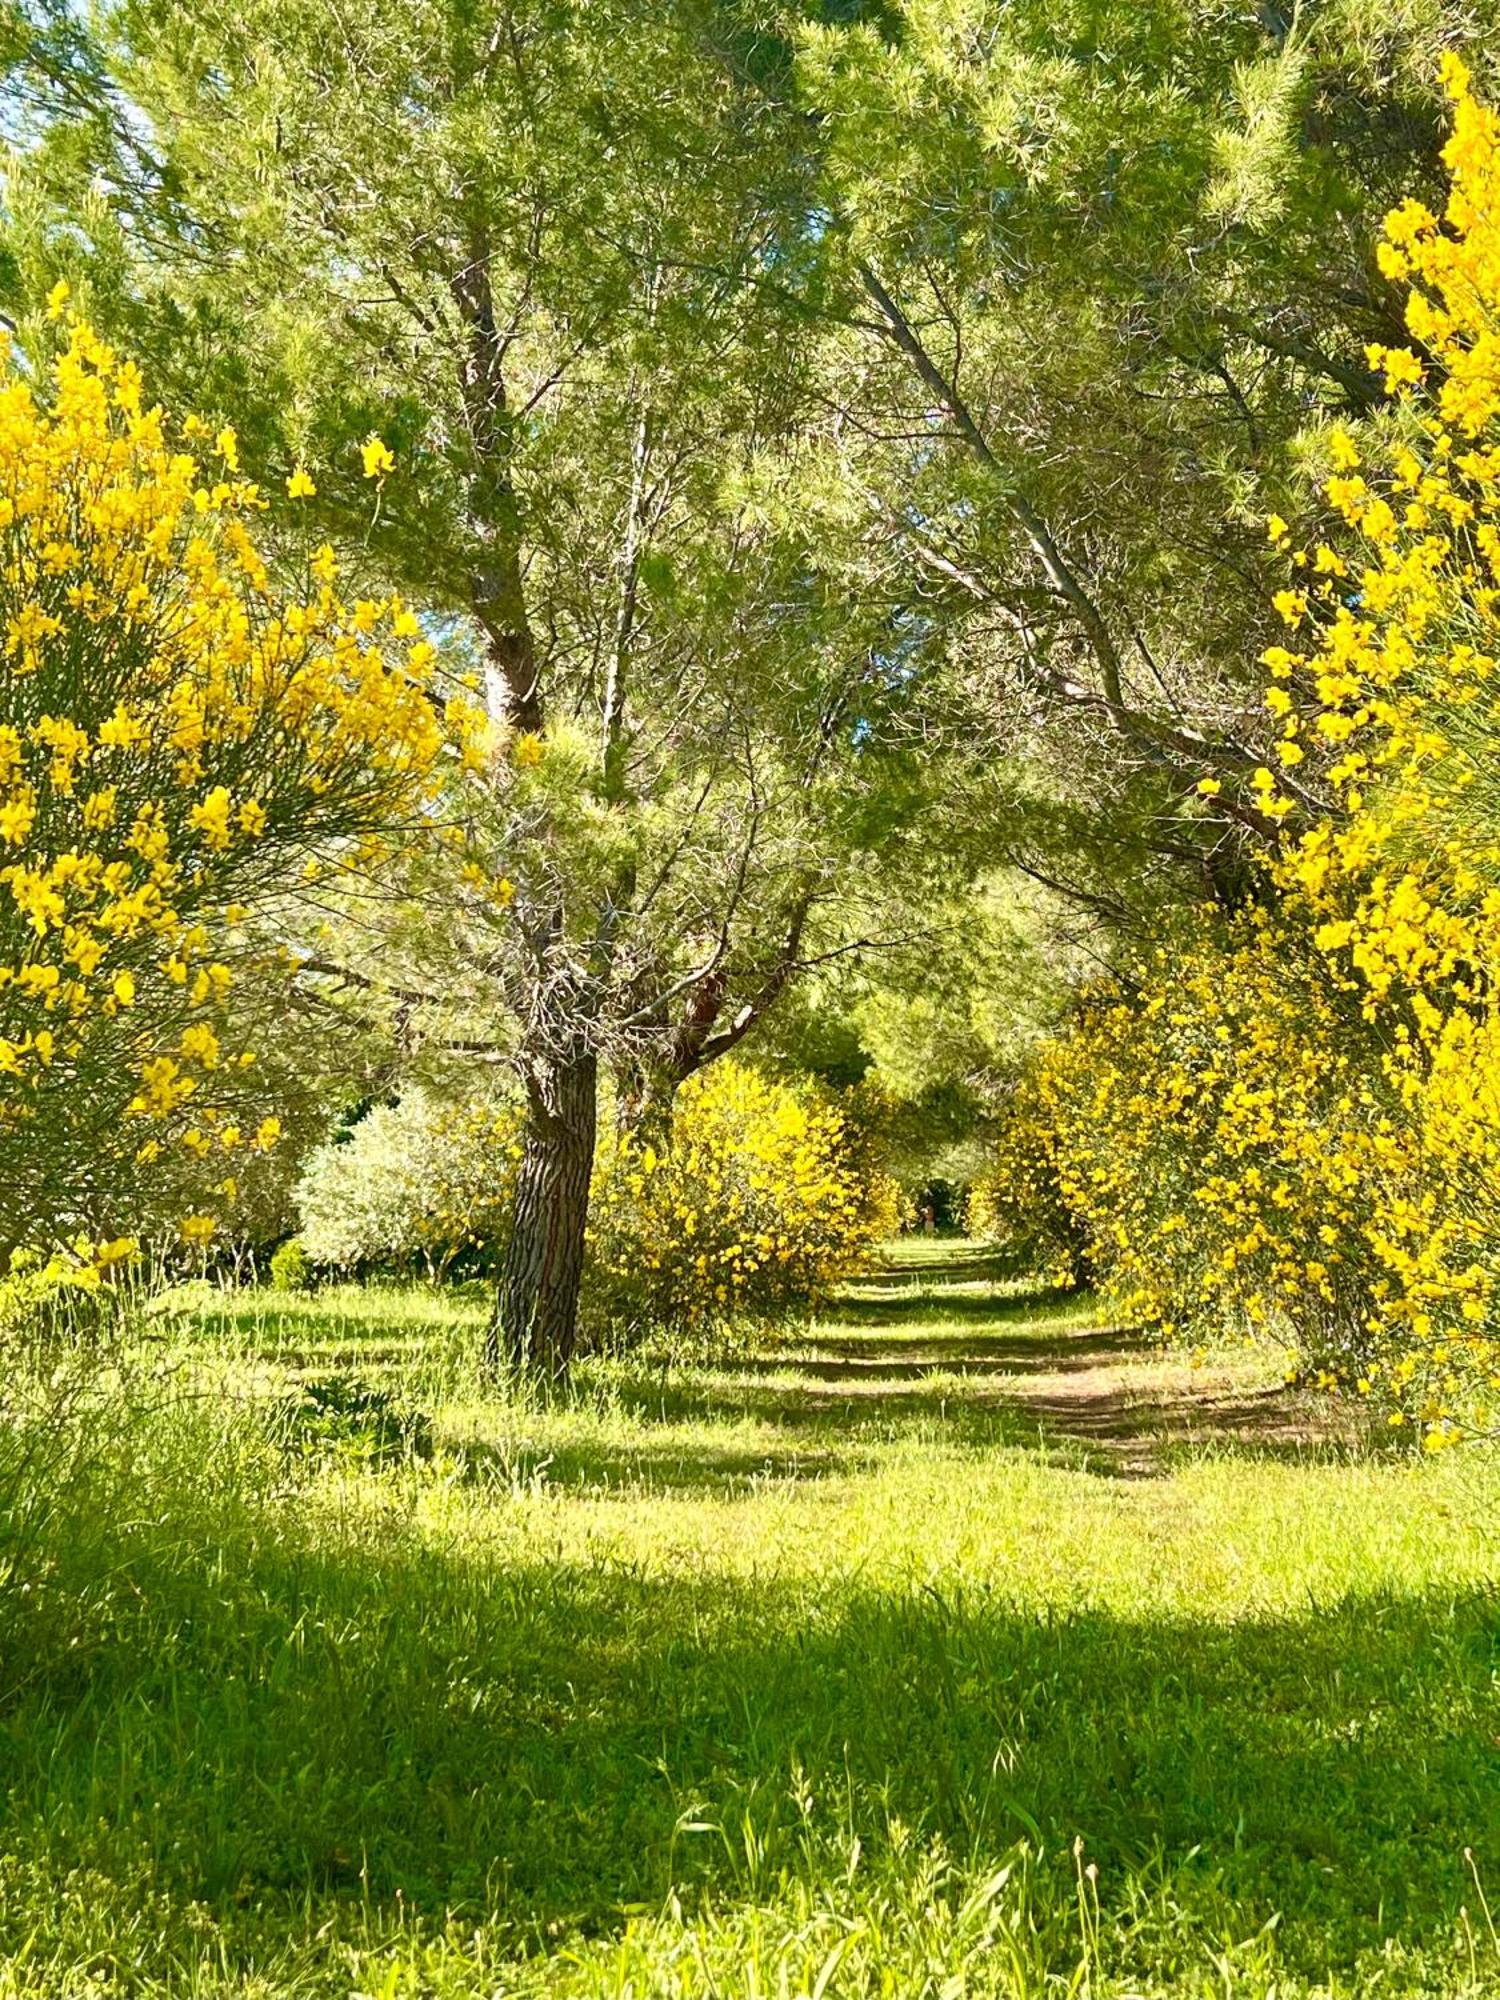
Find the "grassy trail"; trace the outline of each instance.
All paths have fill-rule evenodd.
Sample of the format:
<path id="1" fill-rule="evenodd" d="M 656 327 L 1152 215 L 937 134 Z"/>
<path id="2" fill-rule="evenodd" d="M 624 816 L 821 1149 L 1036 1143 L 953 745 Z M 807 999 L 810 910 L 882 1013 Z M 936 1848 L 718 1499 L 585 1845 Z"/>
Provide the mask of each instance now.
<path id="1" fill-rule="evenodd" d="M 1037 1450 L 1076 1444 L 1090 1470 L 1130 1477 L 1162 1475 L 1185 1450 L 1242 1449 L 1252 1455 L 1305 1457 L 1313 1448 L 1353 1442 L 1353 1425 L 1338 1421 L 1331 1405 L 1290 1391 L 1265 1355 L 1223 1354 L 1193 1358 L 1163 1352 L 1137 1335 L 1097 1321 L 1090 1308 L 1063 1294 L 1042 1297 L 998 1282 L 984 1250 L 952 1241 L 905 1241 L 888 1247 L 883 1271 L 848 1292 L 837 1319 L 794 1361 L 788 1408 L 833 1411 L 856 1421 L 871 1397 L 886 1411 L 920 1409 L 931 1400 L 919 1385 L 942 1385 L 956 1417 L 987 1412 L 1033 1432 Z"/>
<path id="2" fill-rule="evenodd" d="M 169 1365 L 207 1394 L 161 1396 L 88 1463 L 35 1537 L 45 1556 L 23 1671 L 0 1654 L 0 1996 L 382 1996 L 943 1996 L 1291 1999 L 1500 1994 L 1500 1955 L 1478 1891 L 1500 1887 L 1500 1671 L 1494 1462 L 1460 1454 L 1422 1464 L 1358 1448 L 1251 1357 L 1162 1358 L 1073 1303 L 1004 1288 L 968 1246 L 910 1244 L 812 1333 L 699 1366 L 599 1361 L 551 1408 L 496 1400 L 466 1370 L 482 1304 L 394 1291 L 206 1305 L 176 1334 Z M 430 1418 L 431 1455 L 383 1466 L 266 1430 L 267 1390 L 331 1375 L 396 1386 Z"/>

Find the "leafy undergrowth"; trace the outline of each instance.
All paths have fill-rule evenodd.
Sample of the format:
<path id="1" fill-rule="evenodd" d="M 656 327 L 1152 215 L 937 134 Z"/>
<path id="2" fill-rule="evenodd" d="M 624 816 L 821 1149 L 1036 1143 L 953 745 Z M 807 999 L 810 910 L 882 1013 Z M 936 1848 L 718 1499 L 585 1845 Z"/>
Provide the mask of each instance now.
<path id="1" fill-rule="evenodd" d="M 483 1301 L 398 1292 L 199 1302 L 150 1341 L 122 1384 L 55 1392 L 44 1430 L 17 1414 L 0 1460 L 0 1996 L 213 1996 L 743 1995 L 1450 1996 L 1500 1992 L 1500 1957 L 1481 1891 L 1500 1882 L 1500 1619 L 1494 1587 L 1500 1468 L 1463 1451 L 1426 1464 L 1376 1453 L 1323 1427 L 1247 1360 L 1188 1365 L 1140 1351 L 1078 1304 L 1007 1289 L 964 1247 L 913 1247 L 812 1336 L 702 1365 L 602 1360 L 551 1407 L 488 1395 L 468 1371 Z"/>

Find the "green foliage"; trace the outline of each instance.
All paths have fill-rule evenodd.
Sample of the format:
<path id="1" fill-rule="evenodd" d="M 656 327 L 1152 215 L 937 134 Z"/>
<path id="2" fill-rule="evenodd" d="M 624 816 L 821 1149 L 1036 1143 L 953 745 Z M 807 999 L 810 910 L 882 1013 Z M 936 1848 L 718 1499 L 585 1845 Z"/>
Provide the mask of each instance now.
<path id="1" fill-rule="evenodd" d="M 389 1388 L 341 1376 L 301 1381 L 295 1394 L 288 1398 L 275 1429 L 287 1448 L 304 1456 L 329 1457 L 373 1466 L 432 1453 L 432 1424 L 424 1412 L 410 1407 Z"/>
<path id="2" fill-rule="evenodd" d="M 278 1291 L 303 1292 L 310 1290 L 313 1283 L 313 1267 L 303 1240 L 298 1236 L 292 1236 L 279 1245 L 269 1261 L 269 1276 L 272 1287 Z"/>
<path id="3" fill-rule="evenodd" d="M 337 1126 L 344 1107 L 387 1089 L 396 1064 L 387 1025 L 369 1010 L 357 1012 L 309 990 L 309 982 L 290 980 L 274 934 L 286 920 L 286 903 L 280 897 L 266 918 L 248 925 L 241 971 L 224 1004 L 224 1017 L 236 1042 L 254 1049 L 256 1087 L 275 1108 L 281 1129 L 280 1142 L 266 1151 L 242 1148 L 234 1155 L 232 1179 L 220 1183 L 213 1207 L 219 1225 L 207 1254 L 212 1265 L 241 1279 L 299 1227 L 295 1192 L 306 1160 Z M 170 1255 L 177 1241 L 177 1220 L 202 1204 L 206 1161 L 185 1151 L 162 1156 L 135 1188 L 131 1216 L 138 1235 Z"/>
<path id="4" fill-rule="evenodd" d="M 305 466 L 302 506 L 375 589 L 407 589 L 459 679 L 516 724 L 510 756 L 453 784 L 446 843 L 414 865 L 371 940 L 363 892 L 339 884 L 298 922 L 334 962 L 434 1036 L 511 1058 L 533 1086 L 563 1057 L 672 1085 L 775 1008 L 810 959 L 866 930 L 861 880 L 876 850 L 928 844 L 951 864 L 945 899 L 1001 867 L 1028 871 L 1105 924 L 1149 930 L 1171 897 L 1246 898 L 1245 813 L 1192 803 L 1201 768 L 1253 769 L 1269 731 L 1244 691 L 1268 619 L 1264 500 L 1293 493 L 1322 418 L 1380 402 L 1362 347 L 1399 334 L 1397 306 L 1370 266 L 1374 216 L 1436 175 L 1435 51 L 1486 36 L 1492 8 L 1332 0 L 1292 19 L 1219 5 L 894 0 L 879 6 L 589 7 L 356 0 L 331 23 L 301 0 L 127 6 L 85 22 L 41 0 L 8 10 L 0 57 L 26 65 L 0 285 L 28 340 L 60 275 L 187 400 L 237 423 L 246 466 L 274 486 Z M 1015 1062 L 992 1057 L 1001 1022 L 890 983 L 865 998 L 861 1046 L 900 1096 L 912 1168 L 958 1170 Z M 393 459 L 372 487 L 360 450 L 376 432 Z M 966 827 L 975 769 L 1004 771 Z M 946 813 L 934 766 L 962 777 Z"/>
<path id="5" fill-rule="evenodd" d="M 862 1079 L 880 1102 L 886 1166 L 910 1193 L 934 1175 L 966 1183 L 981 1166 L 986 1141 L 1024 1051 L 1060 1018 L 1084 958 L 1058 934 L 1066 904 L 1055 893 L 985 863 L 986 833 L 958 828 L 974 798 L 930 801 L 922 822 L 932 835 L 915 854 L 897 849 L 864 872 L 857 918 L 863 929 L 892 940 L 880 950 L 851 955 L 804 982 L 758 1041 L 759 1060 L 783 1074 L 812 1076 L 842 1087 Z M 970 851 L 956 860 L 951 848 L 967 841 Z"/>
<path id="6" fill-rule="evenodd" d="M 1309 437 L 1329 414 L 1366 412 L 1384 399 L 1363 357 L 1366 342 L 1401 338 L 1399 304 L 1375 272 L 1372 248 L 1381 214 L 1411 190 L 1436 200 L 1442 127 L 1435 66 L 1442 47 L 1472 40 L 1479 61 L 1493 62 L 1493 15 L 1429 0 L 1391 10 L 1352 0 L 1290 12 L 1108 0 L 1094 7 L 909 0 L 890 22 L 809 22 L 797 37 L 797 94 L 818 115 L 822 282 L 848 316 L 823 350 L 827 391 L 856 434 L 816 461 L 808 482 L 864 512 L 842 532 L 860 546 L 900 550 L 951 700 L 995 753 L 1022 756 L 1070 809 L 1071 828 L 1047 809 L 1015 843 L 1017 856 L 1147 927 L 1163 888 L 1224 900 L 1243 896 L 1242 821 L 1190 807 L 1201 770 L 1253 767 L 1271 733 L 1247 694 L 1271 626 L 1264 512 L 1301 494 Z"/>

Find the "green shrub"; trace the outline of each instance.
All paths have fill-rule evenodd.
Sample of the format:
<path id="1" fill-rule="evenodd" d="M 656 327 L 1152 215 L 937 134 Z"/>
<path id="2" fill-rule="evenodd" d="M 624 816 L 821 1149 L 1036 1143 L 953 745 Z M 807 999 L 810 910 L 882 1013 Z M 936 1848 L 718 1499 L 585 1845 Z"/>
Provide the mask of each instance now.
<path id="1" fill-rule="evenodd" d="M 282 1243 L 270 1259 L 270 1277 L 272 1286 L 278 1290 L 290 1292 L 304 1292 L 312 1289 L 313 1277 L 312 1266 L 302 1239 L 296 1235 Z"/>
<path id="2" fill-rule="evenodd" d="M 300 1240 L 313 1264 L 351 1271 L 380 1267 L 423 1270 L 433 1281 L 445 1278 L 458 1259 L 492 1262 L 505 1237 L 522 1125 L 520 1108 L 500 1096 L 481 1095 L 451 1103 L 423 1089 L 411 1089 L 397 1103 L 371 1108 L 344 1143 L 322 1145 L 308 1160 L 296 1196 L 302 1223 Z"/>
<path id="3" fill-rule="evenodd" d="M 284 1441 L 288 1448 L 306 1457 L 347 1459 L 370 1466 L 412 1456 L 431 1456 L 432 1428 L 429 1419 L 388 1390 L 344 1375 L 304 1382 L 284 1406 Z"/>

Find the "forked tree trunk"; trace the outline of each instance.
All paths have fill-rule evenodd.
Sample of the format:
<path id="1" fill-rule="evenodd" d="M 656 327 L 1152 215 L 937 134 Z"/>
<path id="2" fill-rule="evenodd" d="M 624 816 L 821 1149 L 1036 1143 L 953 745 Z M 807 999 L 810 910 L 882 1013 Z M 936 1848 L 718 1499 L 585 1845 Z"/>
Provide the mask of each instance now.
<path id="1" fill-rule="evenodd" d="M 496 1371 L 504 1359 L 517 1369 L 559 1379 L 566 1374 L 576 1345 L 590 1181 L 595 1148 L 597 1109 L 597 1059 L 591 1049 L 577 1047 L 543 1065 L 532 1082 L 531 1109 L 517 1181 L 512 1227 L 486 1343 L 487 1362 Z"/>

